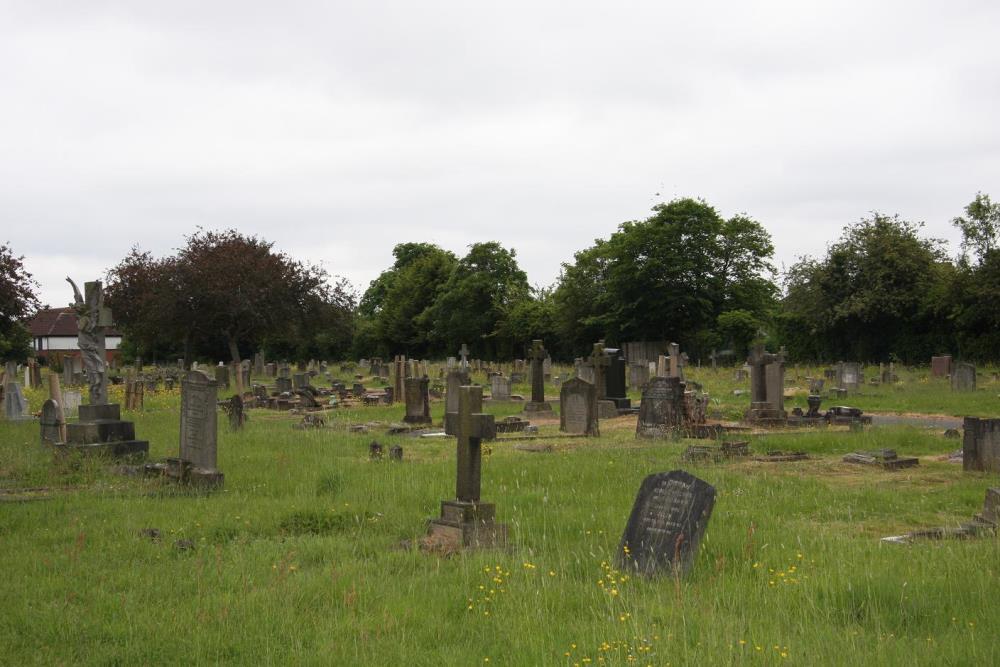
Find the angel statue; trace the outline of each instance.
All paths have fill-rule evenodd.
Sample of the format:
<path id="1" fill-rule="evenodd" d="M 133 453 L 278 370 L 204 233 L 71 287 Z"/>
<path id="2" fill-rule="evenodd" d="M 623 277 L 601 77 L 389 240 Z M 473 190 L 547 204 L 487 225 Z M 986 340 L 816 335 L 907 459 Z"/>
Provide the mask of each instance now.
<path id="1" fill-rule="evenodd" d="M 104 405 L 108 403 L 105 346 L 105 327 L 110 319 L 109 313 L 104 306 L 102 286 L 100 281 L 85 284 L 86 299 L 81 293 L 74 281 L 67 276 L 67 280 L 73 288 L 75 301 L 69 305 L 76 311 L 78 327 L 78 346 L 81 352 L 89 384 L 89 402 L 93 405 Z"/>

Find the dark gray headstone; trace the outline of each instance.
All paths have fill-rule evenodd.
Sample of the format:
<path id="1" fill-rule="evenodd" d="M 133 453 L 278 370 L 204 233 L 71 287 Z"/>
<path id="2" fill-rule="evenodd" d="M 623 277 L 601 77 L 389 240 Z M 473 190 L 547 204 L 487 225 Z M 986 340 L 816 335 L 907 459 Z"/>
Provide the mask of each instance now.
<path id="1" fill-rule="evenodd" d="M 955 364 L 952 370 L 951 379 L 952 390 L 960 392 L 975 391 L 977 378 L 976 373 L 976 366 L 970 363 L 960 362 Z"/>
<path id="2" fill-rule="evenodd" d="M 425 377 L 417 378 L 412 377 L 404 379 L 405 415 L 403 421 L 410 424 L 431 424 L 429 397 L 429 379 Z"/>
<path id="3" fill-rule="evenodd" d="M 684 414 L 685 384 L 677 377 L 655 377 L 650 379 L 643 393 L 637 422 L 636 435 L 640 437 L 665 437 L 674 434 L 682 424 Z"/>
<path id="4" fill-rule="evenodd" d="M 48 399 L 43 403 L 40 422 L 41 430 L 41 441 L 44 443 L 55 443 L 61 441 L 61 429 L 63 422 L 60 408 L 58 403 L 52 399 Z"/>
<path id="5" fill-rule="evenodd" d="M 964 437 L 963 442 L 963 470 L 971 471 L 1000 472 L 1000 418 L 986 418 L 966 417 L 963 422 Z"/>
<path id="6" fill-rule="evenodd" d="M 707 526 L 714 505 L 716 492 L 714 487 L 682 470 L 650 475 L 642 483 L 620 543 L 616 559 L 621 569 L 648 576 L 664 573 L 681 575 L 690 570 L 697 554 L 699 544 Z"/>
<path id="7" fill-rule="evenodd" d="M 560 431 L 573 434 L 581 434 L 591 436 L 599 436 L 599 426 L 597 408 L 597 391 L 593 384 L 579 378 L 573 378 L 563 383 L 560 390 Z"/>

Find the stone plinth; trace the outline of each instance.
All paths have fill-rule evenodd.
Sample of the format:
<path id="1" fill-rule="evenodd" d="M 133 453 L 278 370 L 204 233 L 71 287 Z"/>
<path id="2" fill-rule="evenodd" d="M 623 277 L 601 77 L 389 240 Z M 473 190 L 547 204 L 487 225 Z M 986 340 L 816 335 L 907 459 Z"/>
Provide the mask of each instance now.
<path id="1" fill-rule="evenodd" d="M 148 454 L 149 446 L 148 442 L 135 440 L 134 422 L 120 420 L 120 404 L 107 404 L 103 405 L 80 405 L 79 410 L 79 423 L 66 424 L 66 442 L 53 445 L 58 454 L 76 453 L 87 456 L 107 456 L 115 458 L 143 458 Z"/>
<path id="2" fill-rule="evenodd" d="M 441 502 L 441 517 L 429 521 L 429 538 L 431 542 L 457 548 L 492 548 L 505 546 L 507 539 L 507 525 L 495 523 L 495 505 L 491 503 L 478 503 L 450 500 Z"/>

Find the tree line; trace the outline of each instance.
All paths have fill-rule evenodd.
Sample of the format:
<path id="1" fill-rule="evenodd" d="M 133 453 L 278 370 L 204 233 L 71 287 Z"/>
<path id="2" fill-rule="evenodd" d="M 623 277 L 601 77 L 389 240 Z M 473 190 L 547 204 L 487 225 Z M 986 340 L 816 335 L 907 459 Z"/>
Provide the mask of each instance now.
<path id="1" fill-rule="evenodd" d="M 148 359 L 234 359 L 262 350 L 270 358 L 340 358 L 370 356 L 446 357 L 467 343 L 474 358 L 501 359 L 523 356 L 531 340 L 540 337 L 558 360 L 585 355 L 599 338 L 611 346 L 637 340 L 675 340 L 696 360 L 717 351 L 721 359 L 742 360 L 751 344 L 785 347 L 793 359 L 924 362 L 934 353 L 948 352 L 970 360 L 1000 360 L 1000 242 L 1000 206 L 981 193 L 952 222 L 962 233 L 961 254 L 948 258 L 942 241 L 923 236 L 923 224 L 879 213 L 849 224 L 821 257 L 803 257 L 780 276 L 773 265 L 774 243 L 763 225 L 744 214 L 725 218 L 706 201 L 684 198 L 654 206 L 648 218 L 621 223 L 614 232 L 573 255 L 552 286 L 534 287 L 518 264 L 516 251 L 494 241 L 471 244 L 463 257 L 429 243 L 401 243 L 393 248 L 393 262 L 359 296 L 346 281 L 275 250 L 271 242 L 235 231 L 196 231 L 175 253 L 159 258 L 137 247 L 105 274 L 107 301 L 125 335 L 123 353 Z M 0 256 L 0 356 L 22 359 L 30 350 L 23 323 L 38 306 L 34 281 L 10 248 L 2 244 Z"/>

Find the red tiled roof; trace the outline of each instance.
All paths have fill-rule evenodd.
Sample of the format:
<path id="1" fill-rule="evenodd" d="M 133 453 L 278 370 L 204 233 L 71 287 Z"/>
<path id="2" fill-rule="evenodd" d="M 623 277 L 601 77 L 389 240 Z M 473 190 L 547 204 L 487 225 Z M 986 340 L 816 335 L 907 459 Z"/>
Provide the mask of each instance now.
<path id="1" fill-rule="evenodd" d="M 59 336 L 74 337 L 78 336 L 78 331 L 75 312 L 71 307 L 41 309 L 29 323 L 29 328 L 33 337 Z M 121 335 L 115 328 L 108 328 L 105 335 L 117 336 Z"/>

